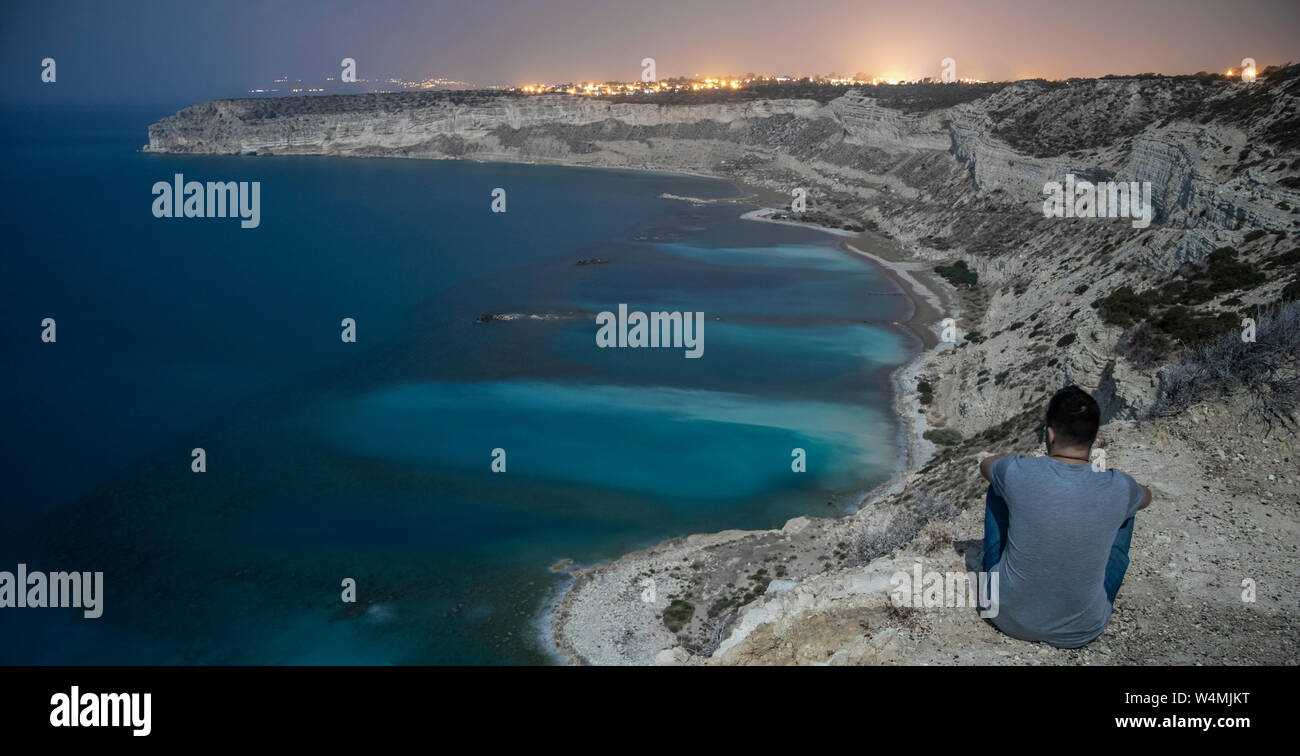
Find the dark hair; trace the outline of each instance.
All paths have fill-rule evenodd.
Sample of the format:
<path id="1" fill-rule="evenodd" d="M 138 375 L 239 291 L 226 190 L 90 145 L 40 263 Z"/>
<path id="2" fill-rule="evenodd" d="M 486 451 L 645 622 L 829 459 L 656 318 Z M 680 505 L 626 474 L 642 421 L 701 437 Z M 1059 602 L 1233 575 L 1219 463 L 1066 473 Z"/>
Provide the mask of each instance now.
<path id="1" fill-rule="evenodd" d="M 1058 443 L 1068 446 L 1090 446 L 1095 440 L 1100 423 L 1100 407 L 1092 396 L 1078 387 L 1072 385 L 1061 389 L 1054 394 L 1049 403 L 1046 416 L 1045 425 L 1054 431 Z"/>

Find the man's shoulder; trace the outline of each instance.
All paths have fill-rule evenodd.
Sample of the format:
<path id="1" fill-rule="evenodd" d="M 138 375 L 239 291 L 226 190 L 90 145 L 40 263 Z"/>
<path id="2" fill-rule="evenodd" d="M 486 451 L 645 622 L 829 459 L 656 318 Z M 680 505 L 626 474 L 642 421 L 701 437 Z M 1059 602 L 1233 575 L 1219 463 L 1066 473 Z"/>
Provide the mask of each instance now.
<path id="1" fill-rule="evenodd" d="M 1125 472 L 1117 468 L 1107 468 L 1107 472 L 1111 473 L 1115 482 L 1120 483 L 1135 484 L 1136 482 L 1132 476 Z"/>
<path id="2" fill-rule="evenodd" d="M 1145 493 L 1144 488 L 1135 478 L 1123 471 L 1115 468 L 1111 468 L 1107 470 L 1112 474 L 1111 483 L 1139 504 L 1143 498 Z"/>
<path id="3" fill-rule="evenodd" d="M 1062 467 L 1060 463 L 1045 455 L 1035 455 L 1016 454 L 1007 456 L 994 463 L 993 470 L 1004 480 L 1009 476 L 1013 478 L 1041 478 L 1047 480 L 1059 480 L 1059 473 Z M 1113 485 L 1130 489 L 1138 483 L 1128 474 L 1116 468 L 1097 469 L 1090 464 L 1070 465 L 1069 471 L 1083 474 L 1070 478 L 1079 483 L 1087 481 L 1089 485 Z"/>
<path id="4" fill-rule="evenodd" d="M 1047 457 L 1021 454 L 1018 453 L 1005 456 L 997 461 L 994 465 L 1002 465 L 1004 470 L 1008 470 L 1018 468 L 1032 468 L 1037 466 L 1048 459 Z"/>
<path id="5" fill-rule="evenodd" d="M 1051 469 L 1059 466 L 1052 458 L 1045 455 L 1014 454 L 1005 456 L 994 463 L 995 466 L 1002 465 L 1004 470 L 1018 468 L 1030 470 L 1045 469 Z M 1073 467 L 1084 468 L 1102 474 L 1118 483 L 1136 483 L 1135 479 L 1131 476 L 1118 468 L 1108 468 L 1098 469 L 1090 465 L 1077 465 Z"/>
<path id="6" fill-rule="evenodd" d="M 1104 480 L 1110 484 L 1127 488 L 1131 488 L 1138 485 L 1135 479 L 1127 473 L 1117 468 L 1107 467 L 1100 470 L 1094 470 L 1098 475 L 1098 480 Z"/>
<path id="7" fill-rule="evenodd" d="M 1018 454 L 1011 454 L 996 460 L 990 467 L 990 478 L 1004 495 L 1008 484 L 1034 477 L 1038 467 L 1037 460 L 1042 458 Z"/>

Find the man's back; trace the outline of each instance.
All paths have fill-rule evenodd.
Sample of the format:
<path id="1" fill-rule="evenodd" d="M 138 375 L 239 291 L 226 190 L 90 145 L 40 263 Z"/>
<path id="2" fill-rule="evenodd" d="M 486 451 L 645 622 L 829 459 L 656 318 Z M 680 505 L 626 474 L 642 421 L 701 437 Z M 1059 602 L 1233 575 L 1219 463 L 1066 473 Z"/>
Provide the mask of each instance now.
<path id="1" fill-rule="evenodd" d="M 1006 501 L 1010 524 L 1000 560 L 994 570 L 999 574 L 998 613 L 991 621 L 1005 633 L 1025 640 L 1044 641 L 1065 649 L 1082 646 L 1100 635 L 1108 623 L 1112 608 L 1104 587 L 1104 577 L 1111 548 L 1122 525 L 1136 513 L 1144 498 L 1145 490 L 1128 475 L 1117 470 L 1093 471 L 1089 463 L 1073 464 L 1050 458 L 1017 456 L 1000 459 L 989 468 L 992 492 Z"/>

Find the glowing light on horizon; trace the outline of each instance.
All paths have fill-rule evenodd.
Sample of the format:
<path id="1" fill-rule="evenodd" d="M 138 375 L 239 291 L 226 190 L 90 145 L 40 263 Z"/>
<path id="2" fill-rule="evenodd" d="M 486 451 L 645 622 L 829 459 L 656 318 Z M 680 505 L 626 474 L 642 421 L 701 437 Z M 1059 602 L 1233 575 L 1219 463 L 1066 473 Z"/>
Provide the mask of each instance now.
<path id="1" fill-rule="evenodd" d="M 649 95 L 662 93 L 730 90 L 734 91 L 766 83 L 780 83 L 808 81 L 817 86 L 850 87 L 864 85 L 902 85 L 928 82 L 939 83 L 934 78 L 917 75 L 903 75 L 893 70 L 886 75 L 868 77 L 864 74 L 851 76 L 832 75 L 784 76 L 765 74 L 734 78 L 730 76 L 704 77 L 697 74 L 691 77 L 676 77 L 650 82 L 635 81 L 627 82 L 597 82 L 530 84 L 509 87 L 514 91 L 527 94 L 574 95 L 591 97 Z M 988 81 L 971 77 L 960 77 L 955 84 L 982 84 Z"/>

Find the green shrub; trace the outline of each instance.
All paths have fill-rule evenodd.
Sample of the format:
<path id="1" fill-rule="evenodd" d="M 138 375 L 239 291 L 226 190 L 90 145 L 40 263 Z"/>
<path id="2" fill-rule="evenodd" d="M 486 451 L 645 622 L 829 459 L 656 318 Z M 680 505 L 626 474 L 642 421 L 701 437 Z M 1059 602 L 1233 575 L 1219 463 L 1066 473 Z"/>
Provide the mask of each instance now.
<path id="1" fill-rule="evenodd" d="M 918 380 L 917 388 L 919 395 L 919 402 L 923 405 L 930 405 L 933 399 L 933 385 L 927 380 L 923 378 Z"/>
<path id="2" fill-rule="evenodd" d="M 1187 285 L 1181 298 L 1183 303 L 1195 305 L 1207 302 L 1214 298 L 1214 293 L 1211 288 L 1205 285 L 1197 283 Z M 1171 304 L 1177 303 L 1177 300 L 1167 301 Z"/>
<path id="3" fill-rule="evenodd" d="M 1056 343 L 1056 347 L 1065 347 L 1073 343 L 1077 339 L 1076 334 L 1072 333 L 1060 338 Z"/>
<path id="4" fill-rule="evenodd" d="M 1172 349 L 1172 343 L 1166 335 L 1158 331 L 1149 323 L 1144 323 L 1123 333 L 1116 346 L 1116 353 L 1125 357 L 1136 366 L 1143 369 L 1155 367 Z"/>
<path id="5" fill-rule="evenodd" d="M 1271 269 L 1287 266 L 1292 266 L 1300 263 L 1300 246 L 1287 252 L 1281 253 L 1270 258 L 1267 262 L 1266 268 Z"/>
<path id="6" fill-rule="evenodd" d="M 1265 282 L 1266 277 L 1254 269 L 1251 264 L 1240 262 L 1237 258 L 1237 251 L 1230 247 L 1222 247 L 1210 254 L 1206 262 L 1206 276 L 1210 279 L 1209 288 L 1216 293 L 1235 291 L 1256 286 Z"/>
<path id="7" fill-rule="evenodd" d="M 1128 285 L 1121 287 L 1108 296 L 1099 301 L 1098 305 L 1103 311 L 1103 319 L 1105 323 L 1127 327 L 1147 318 L 1152 298 L 1147 294 L 1139 295 Z"/>
<path id="8" fill-rule="evenodd" d="M 1239 324 L 1239 318 L 1231 313 L 1222 313 L 1207 315 L 1199 315 L 1182 306 L 1176 306 L 1171 308 L 1153 323 L 1158 329 L 1181 341 L 1185 345 L 1194 347 L 1208 343 L 1224 333 L 1236 329 Z"/>
<path id="9" fill-rule="evenodd" d="M 950 446 L 960 443 L 963 439 L 962 434 L 954 429 L 942 428 L 938 429 L 931 429 L 924 432 L 923 438 L 939 445 Z"/>
<path id="10" fill-rule="evenodd" d="M 690 620 L 694 613 L 694 606 L 688 602 L 678 599 L 674 599 L 662 614 L 664 624 L 673 633 L 679 632 Z"/>
<path id="11" fill-rule="evenodd" d="M 974 287 L 979 279 L 977 273 L 969 269 L 965 261 L 959 260 L 951 265 L 945 266 L 935 266 L 934 271 L 956 286 Z"/>

